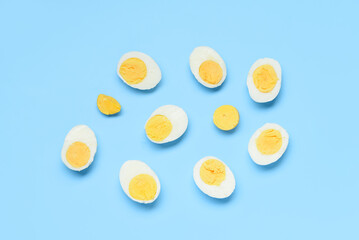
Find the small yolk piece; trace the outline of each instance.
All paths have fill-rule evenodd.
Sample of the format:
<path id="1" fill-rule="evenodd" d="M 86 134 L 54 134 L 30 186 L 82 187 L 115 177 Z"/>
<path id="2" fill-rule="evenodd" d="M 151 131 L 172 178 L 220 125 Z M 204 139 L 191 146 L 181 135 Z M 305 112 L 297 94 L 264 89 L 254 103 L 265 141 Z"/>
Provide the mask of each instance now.
<path id="1" fill-rule="evenodd" d="M 216 109 L 213 116 L 213 121 L 214 123 L 219 129 L 227 131 L 234 129 L 238 124 L 239 122 L 239 114 L 236 108 L 230 105 L 223 105 Z"/>
<path id="2" fill-rule="evenodd" d="M 120 67 L 119 73 L 128 84 L 136 84 L 141 83 L 146 76 L 147 74 L 147 68 L 145 62 L 138 58 L 129 58 L 122 63 Z"/>
<path id="3" fill-rule="evenodd" d="M 147 174 L 140 174 L 131 179 L 131 180 L 129 184 L 129 193 L 131 197 L 137 200 L 148 201 L 154 199 L 157 191 L 157 185 L 155 179 L 151 176 Z"/>
<path id="4" fill-rule="evenodd" d="M 261 153 L 266 155 L 270 155 L 274 154 L 279 151 L 282 145 L 282 136 L 280 132 L 280 131 L 273 129 L 267 129 L 262 132 L 256 140 L 256 144 L 257 148 Z"/>
<path id="5" fill-rule="evenodd" d="M 274 69 L 271 65 L 267 64 L 263 65 L 262 65 L 255 69 L 255 70 L 253 74 L 253 79 L 255 86 L 259 91 L 263 93 L 267 93 L 272 91 L 276 85 L 277 81 L 279 80 L 277 75 Z"/>
<path id="6" fill-rule="evenodd" d="M 99 111 L 106 115 L 112 115 L 117 113 L 120 112 L 121 108 L 121 106 L 117 100 L 110 96 L 105 95 L 103 94 L 99 94 L 97 101 L 97 104 Z"/>
<path id="7" fill-rule="evenodd" d="M 214 84 L 218 84 L 221 80 L 223 75 L 223 71 L 220 65 L 216 62 L 211 60 L 206 60 L 208 61 L 204 61 L 200 66 L 199 71 L 200 78 L 207 83 L 214 85 Z"/>
<path id="8" fill-rule="evenodd" d="M 209 185 L 214 185 L 219 186 L 225 179 L 226 175 L 225 166 L 221 161 L 214 159 L 210 159 L 203 162 L 203 163 L 200 168 L 200 176 L 203 182 Z"/>
<path id="9" fill-rule="evenodd" d="M 154 115 L 156 116 L 151 117 L 146 124 L 145 129 L 147 135 L 151 140 L 156 141 L 161 141 L 168 137 L 171 132 L 173 127 L 171 122 L 170 121 L 166 116 L 162 115 Z"/>
<path id="10" fill-rule="evenodd" d="M 66 153 L 66 158 L 69 164 L 74 167 L 77 168 L 79 168 L 85 166 L 88 162 L 90 158 L 90 150 L 88 146 L 85 143 L 77 141 L 77 142 L 72 143 L 69 147 Z"/>

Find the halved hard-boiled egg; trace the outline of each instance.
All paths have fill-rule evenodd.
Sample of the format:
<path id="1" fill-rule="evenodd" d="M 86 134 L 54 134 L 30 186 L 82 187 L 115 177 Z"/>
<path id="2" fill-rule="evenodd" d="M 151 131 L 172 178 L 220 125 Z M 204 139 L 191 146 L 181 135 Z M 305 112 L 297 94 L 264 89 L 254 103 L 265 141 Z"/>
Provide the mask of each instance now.
<path id="1" fill-rule="evenodd" d="M 79 125 L 72 128 L 65 138 L 65 139 L 61 154 L 62 160 L 67 167 L 75 171 L 80 171 L 87 168 L 93 162 L 95 154 L 97 150 L 97 142 L 96 137 L 94 133 L 88 126 L 84 125 Z"/>
<path id="2" fill-rule="evenodd" d="M 145 125 L 145 129 L 147 137 L 153 142 L 156 143 L 161 144 L 173 141 L 177 139 L 183 135 L 187 128 L 188 124 L 188 119 L 187 115 L 183 109 L 177 106 L 173 105 L 166 105 L 160 107 L 153 112 L 147 121 Z"/>
<path id="3" fill-rule="evenodd" d="M 144 162 L 137 160 L 129 160 L 124 163 L 120 169 L 119 178 L 121 186 L 126 195 L 134 201 L 141 203 L 151 203 L 156 200 L 160 192 L 160 183 L 158 178 L 154 171 L 146 164 Z"/>
<path id="4" fill-rule="evenodd" d="M 225 63 L 219 54 L 213 49 L 205 46 L 201 46 L 194 49 L 190 56 L 190 67 L 193 74 L 199 83 L 209 88 L 214 88 L 220 86 L 223 82 L 225 80 L 227 72 L 226 71 L 226 67 Z"/>
<path id="5" fill-rule="evenodd" d="M 249 142 L 248 149 L 249 153 L 251 157 L 254 162 L 260 165 L 267 165 L 277 161 L 284 153 L 288 145 L 289 138 L 288 134 L 284 128 L 277 124 L 271 123 L 266 123 L 254 133 Z"/>
<path id="6" fill-rule="evenodd" d="M 217 158 L 212 156 L 208 156 L 203 158 L 196 163 L 193 170 L 193 177 L 196 184 L 200 190 L 209 196 L 215 198 L 226 198 L 230 196 L 233 192 L 235 188 L 235 179 L 233 174 L 229 167 L 221 160 Z"/>
<path id="7" fill-rule="evenodd" d="M 134 88 L 142 90 L 146 90 L 154 88 L 160 81 L 162 76 L 161 71 L 159 67 L 155 61 L 149 56 L 141 52 L 128 52 L 122 56 L 118 64 L 117 71 L 118 76 L 128 85 Z"/>
<path id="8" fill-rule="evenodd" d="M 102 94 L 99 94 L 97 101 L 97 104 L 99 111 L 106 115 L 112 115 L 117 113 L 120 112 L 121 108 L 121 106 L 118 101 L 114 98 L 113 97 Z"/>
<path id="9" fill-rule="evenodd" d="M 251 97 L 255 102 L 262 103 L 271 101 L 276 98 L 280 90 L 281 86 L 281 67 L 279 63 L 275 60 L 270 58 L 264 58 L 256 61 L 252 66 L 248 74 L 247 81 L 247 86 Z"/>

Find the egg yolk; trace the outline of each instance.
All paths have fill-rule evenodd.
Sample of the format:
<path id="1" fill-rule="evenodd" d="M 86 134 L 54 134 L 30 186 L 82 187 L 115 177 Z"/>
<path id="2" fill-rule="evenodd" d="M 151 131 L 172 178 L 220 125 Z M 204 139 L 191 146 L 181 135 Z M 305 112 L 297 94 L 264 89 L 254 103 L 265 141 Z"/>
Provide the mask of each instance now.
<path id="1" fill-rule="evenodd" d="M 200 66 L 199 70 L 199 74 L 202 80 L 210 84 L 218 84 L 221 80 L 223 75 L 223 71 L 220 65 L 216 62 L 211 60 L 206 60 L 208 61 L 204 61 Z"/>
<path id="2" fill-rule="evenodd" d="M 129 184 L 129 193 L 131 197 L 137 200 L 141 200 L 146 201 L 154 199 L 155 196 L 157 191 L 157 185 L 155 179 L 151 176 L 147 174 L 140 174 L 131 179 L 131 180 Z"/>
<path id="3" fill-rule="evenodd" d="M 215 110 L 213 117 L 214 124 L 220 129 L 226 131 L 234 129 L 238 124 L 239 120 L 239 114 L 236 108 L 230 105 L 223 105 Z"/>
<path id="4" fill-rule="evenodd" d="M 273 129 L 267 129 L 262 132 L 256 140 L 256 145 L 258 150 L 263 154 L 267 155 L 271 155 L 279 151 L 282 145 L 282 136 L 280 132 L 280 131 Z"/>
<path id="5" fill-rule="evenodd" d="M 255 86 L 260 92 L 265 93 L 271 92 L 274 88 L 278 80 L 279 80 L 276 73 L 274 69 L 271 65 L 267 64 L 263 65 L 262 65 L 255 69 L 254 73 L 253 74 L 253 79 Z"/>
<path id="6" fill-rule="evenodd" d="M 214 159 L 211 159 L 204 161 L 200 168 L 200 176 L 203 182 L 209 185 L 214 185 L 218 186 L 225 180 L 226 174 L 225 170 L 225 166 L 221 161 Z"/>
<path id="7" fill-rule="evenodd" d="M 77 141 L 77 142 L 72 143 L 69 147 L 66 153 L 66 158 L 69 164 L 74 167 L 77 168 L 79 168 L 85 166 L 88 162 L 90 158 L 90 150 L 88 146 L 85 143 Z"/>
<path id="8" fill-rule="evenodd" d="M 172 124 L 169 119 L 165 116 L 161 115 L 156 115 L 152 117 L 151 117 L 146 124 L 145 129 L 147 135 L 151 140 L 156 141 L 161 141 L 168 137 L 172 130 Z"/>
<path id="9" fill-rule="evenodd" d="M 143 81 L 147 74 L 147 68 L 145 62 L 138 58 L 129 58 L 122 63 L 120 67 L 119 73 L 128 84 L 137 84 Z"/>
<path id="10" fill-rule="evenodd" d="M 108 115 L 116 114 L 116 113 L 120 112 L 121 108 L 121 106 L 116 99 L 113 98 L 113 97 L 102 94 L 99 94 L 97 101 L 97 104 L 98 108 L 103 114 Z"/>

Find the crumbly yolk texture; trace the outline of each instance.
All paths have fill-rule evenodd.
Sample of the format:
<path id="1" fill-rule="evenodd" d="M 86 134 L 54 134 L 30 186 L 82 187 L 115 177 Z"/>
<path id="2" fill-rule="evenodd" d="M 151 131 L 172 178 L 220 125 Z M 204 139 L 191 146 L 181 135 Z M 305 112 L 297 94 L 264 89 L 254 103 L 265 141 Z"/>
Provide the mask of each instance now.
<path id="1" fill-rule="evenodd" d="M 200 78 L 207 83 L 212 84 L 218 84 L 221 80 L 223 75 L 223 71 L 220 65 L 216 62 L 211 60 L 206 60 L 208 61 L 204 61 L 200 66 L 199 71 Z"/>
<path id="2" fill-rule="evenodd" d="M 278 80 L 279 80 L 277 75 L 274 69 L 271 65 L 267 64 L 259 66 L 257 69 L 256 68 L 253 74 L 253 80 L 256 87 L 260 92 L 265 93 L 271 92 L 274 88 Z"/>
<path id="3" fill-rule="evenodd" d="M 128 84 L 136 84 L 141 83 L 146 76 L 147 74 L 147 68 L 145 62 L 138 58 L 129 58 L 122 63 L 120 67 L 119 73 Z"/>
<path id="4" fill-rule="evenodd" d="M 137 200 L 148 201 L 154 199 L 155 196 L 157 191 L 157 185 L 155 179 L 151 176 L 147 174 L 140 174 L 136 176 L 130 181 L 129 188 L 129 193 L 131 197 Z"/>
<path id="5" fill-rule="evenodd" d="M 274 154 L 279 151 L 282 145 L 282 136 L 280 132 L 280 131 L 273 129 L 267 129 L 262 132 L 256 140 L 256 144 L 257 148 L 261 153 L 266 155 L 270 155 Z"/>
<path id="6" fill-rule="evenodd" d="M 171 122 L 170 121 L 166 116 L 162 115 L 154 115 L 156 116 L 151 117 L 146 124 L 145 129 L 147 135 L 151 140 L 156 141 L 161 141 L 168 137 L 171 132 L 173 127 Z"/>
<path id="7" fill-rule="evenodd" d="M 213 117 L 214 124 L 220 129 L 226 131 L 234 129 L 238 124 L 239 120 L 239 114 L 236 108 L 230 105 L 223 105 L 215 110 Z"/>
<path id="8" fill-rule="evenodd" d="M 210 159 L 203 162 L 203 163 L 200 168 L 200 176 L 203 182 L 209 185 L 214 185 L 219 186 L 225 179 L 226 175 L 225 166 L 221 161 L 214 159 Z"/>
<path id="9" fill-rule="evenodd" d="M 103 94 L 99 94 L 97 101 L 97 104 L 98 108 L 103 114 L 108 115 L 112 115 L 117 113 L 120 112 L 121 108 L 121 106 L 117 100 L 110 96 L 105 95 Z"/>
<path id="10" fill-rule="evenodd" d="M 66 158 L 69 164 L 74 167 L 77 168 L 79 168 L 85 166 L 88 162 L 90 158 L 90 150 L 88 146 L 84 143 L 79 141 L 72 143 L 69 147 L 66 153 Z"/>

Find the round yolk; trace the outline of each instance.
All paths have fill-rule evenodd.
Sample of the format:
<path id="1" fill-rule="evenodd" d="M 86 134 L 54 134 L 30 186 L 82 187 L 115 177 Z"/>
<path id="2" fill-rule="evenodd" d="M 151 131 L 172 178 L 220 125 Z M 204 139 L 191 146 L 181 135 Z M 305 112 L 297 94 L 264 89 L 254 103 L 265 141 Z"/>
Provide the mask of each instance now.
<path id="1" fill-rule="evenodd" d="M 267 129 L 262 132 L 256 140 L 256 145 L 258 150 L 263 154 L 267 155 L 271 155 L 279 151 L 282 145 L 282 136 L 280 132 L 280 131 L 273 129 Z"/>
<path id="2" fill-rule="evenodd" d="M 155 179 L 151 176 L 147 174 L 140 174 L 131 179 L 131 180 L 129 184 L 129 193 L 131 197 L 137 200 L 141 200 L 146 201 L 154 199 L 155 196 L 157 191 L 157 185 Z"/>
<path id="3" fill-rule="evenodd" d="M 265 93 L 271 92 L 274 88 L 278 80 L 279 80 L 276 73 L 274 69 L 271 65 L 267 64 L 259 66 L 257 69 L 256 68 L 253 74 L 253 80 L 256 87 L 260 92 Z"/>
<path id="4" fill-rule="evenodd" d="M 166 116 L 160 115 L 156 115 L 152 117 L 151 117 L 146 124 L 145 129 L 147 135 L 151 140 L 156 141 L 161 141 L 168 137 L 172 130 L 172 125 L 170 121 Z"/>
<path id="5" fill-rule="evenodd" d="M 102 94 L 101 93 L 98 97 L 97 102 L 98 109 L 104 114 L 107 115 L 111 115 L 120 112 L 121 108 L 121 106 L 116 99 L 113 98 L 113 97 Z"/>
<path id="6" fill-rule="evenodd" d="M 200 66 L 199 70 L 199 74 L 202 80 L 210 84 L 218 84 L 221 80 L 223 75 L 223 71 L 220 65 L 216 62 L 211 60 L 206 60 L 208 61 L 204 61 Z"/>
<path id="7" fill-rule="evenodd" d="M 225 170 L 225 166 L 221 161 L 214 159 L 211 159 L 204 161 L 200 168 L 200 176 L 203 182 L 209 185 L 214 185 L 218 186 L 225 180 L 226 174 Z"/>
<path id="8" fill-rule="evenodd" d="M 66 158 L 69 164 L 74 167 L 77 168 L 79 168 L 85 166 L 88 162 L 90 158 L 90 150 L 88 146 L 85 143 L 77 141 L 77 142 L 72 143 L 69 147 L 66 153 Z"/>
<path id="9" fill-rule="evenodd" d="M 119 73 L 128 84 L 137 84 L 143 81 L 147 74 L 147 69 L 146 65 L 141 59 L 137 58 L 129 58 L 122 63 L 120 67 Z"/>
<path id="10" fill-rule="evenodd" d="M 234 129 L 238 124 L 239 120 L 239 114 L 236 108 L 230 105 L 223 105 L 215 110 L 213 117 L 214 124 L 220 129 L 226 131 Z"/>

